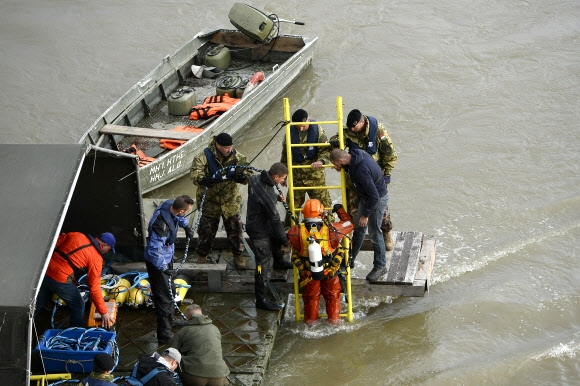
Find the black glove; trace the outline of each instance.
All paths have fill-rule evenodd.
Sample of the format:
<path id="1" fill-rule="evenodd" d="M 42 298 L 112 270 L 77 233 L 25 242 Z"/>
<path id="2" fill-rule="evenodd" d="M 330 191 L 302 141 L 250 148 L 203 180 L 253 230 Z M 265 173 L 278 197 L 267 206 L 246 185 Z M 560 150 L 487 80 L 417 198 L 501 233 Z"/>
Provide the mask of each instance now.
<path id="1" fill-rule="evenodd" d="M 194 236 L 194 233 L 190 226 L 186 226 L 184 229 L 184 230 L 186 234 L 187 239 L 188 239 L 192 240 Z"/>
<path id="2" fill-rule="evenodd" d="M 350 269 L 354 269 L 355 265 L 355 260 L 354 258 L 350 258 L 349 261 L 349 265 Z"/>
<path id="3" fill-rule="evenodd" d="M 227 170 L 225 178 L 229 180 L 231 180 L 235 179 L 236 175 L 236 169 L 235 167 L 231 167 Z"/>
<path id="4" fill-rule="evenodd" d="M 385 184 L 389 185 L 387 184 L 389 184 L 391 180 L 391 176 L 389 175 L 385 176 L 384 177 Z"/>
<path id="5" fill-rule="evenodd" d="M 329 143 L 333 148 L 338 148 L 340 147 L 339 140 L 337 139 L 332 139 L 334 140 L 330 140 Z"/>
<path id="6" fill-rule="evenodd" d="M 235 182 L 238 183 L 245 183 L 248 179 L 246 175 L 244 174 L 240 174 L 235 177 Z"/>
<path id="7" fill-rule="evenodd" d="M 176 270 L 171 269 L 167 269 L 163 271 L 164 274 L 172 277 L 175 276 L 176 272 Z"/>
<path id="8" fill-rule="evenodd" d="M 333 206 L 333 210 L 331 210 L 335 213 L 339 211 L 337 210 L 343 209 L 343 205 L 341 204 L 336 204 Z"/>
<path id="9" fill-rule="evenodd" d="M 206 187 L 210 187 L 214 185 L 216 182 L 216 180 L 214 178 L 210 177 L 203 177 L 201 181 L 201 184 L 205 185 Z"/>

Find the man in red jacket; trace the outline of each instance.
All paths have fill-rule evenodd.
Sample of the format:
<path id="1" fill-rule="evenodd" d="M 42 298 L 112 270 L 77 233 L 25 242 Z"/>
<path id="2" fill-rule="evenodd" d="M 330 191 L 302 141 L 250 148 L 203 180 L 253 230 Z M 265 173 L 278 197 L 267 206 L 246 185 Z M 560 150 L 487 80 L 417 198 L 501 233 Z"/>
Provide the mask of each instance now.
<path id="1" fill-rule="evenodd" d="M 107 232 L 95 237 L 78 232 L 61 233 L 58 239 L 38 295 L 34 316 L 36 317 L 41 308 L 48 302 L 53 293 L 58 295 L 71 309 L 70 327 L 81 327 L 83 323 L 85 302 L 75 283 L 86 270 L 90 296 L 98 312 L 102 317 L 103 327 L 108 328 L 115 324 L 114 315 L 108 311 L 102 295 L 100 281 L 103 263 L 102 255 L 112 250 L 114 254 L 116 241 L 112 234 Z"/>

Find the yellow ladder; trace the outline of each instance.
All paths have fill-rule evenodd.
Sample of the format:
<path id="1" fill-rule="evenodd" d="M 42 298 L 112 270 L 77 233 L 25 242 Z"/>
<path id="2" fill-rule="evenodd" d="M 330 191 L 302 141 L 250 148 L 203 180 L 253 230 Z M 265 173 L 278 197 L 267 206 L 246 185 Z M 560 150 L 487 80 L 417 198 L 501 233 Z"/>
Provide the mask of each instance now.
<path id="1" fill-rule="evenodd" d="M 283 107 L 284 121 L 287 122 L 286 127 L 286 149 L 288 172 L 288 192 L 289 200 L 288 205 L 292 214 L 295 216 L 299 212 L 301 208 L 295 208 L 293 199 L 295 190 L 320 189 L 341 189 L 342 202 L 345 210 L 348 210 L 344 169 L 341 172 L 341 185 L 311 186 L 294 186 L 293 175 L 293 169 L 306 168 L 311 168 L 311 165 L 292 165 L 292 147 L 303 147 L 305 144 L 291 144 L 290 127 L 294 125 L 327 124 L 336 124 L 340 148 L 344 150 L 343 125 L 342 97 L 338 96 L 336 99 L 336 109 L 337 119 L 330 121 L 302 122 L 291 122 L 290 106 L 288 97 L 283 99 Z M 352 322 L 353 318 L 352 306 L 351 279 L 349 264 L 349 248 L 350 240 L 344 236 L 341 242 L 345 250 L 346 281 L 347 313 L 341 313 L 339 317 L 346 317 L 349 322 Z M 296 321 L 300 321 L 303 317 L 300 306 L 300 299 L 302 295 L 300 294 L 298 269 L 295 266 L 293 270 L 294 276 L 294 286 L 296 317 Z M 318 147 L 331 146 L 327 143 L 313 143 L 308 146 L 320 146 Z M 326 168 L 333 168 L 332 164 L 322 166 Z M 327 314 L 318 314 L 322 317 L 327 317 Z M 328 210 L 332 210 L 332 208 L 324 208 Z M 293 218 L 290 224 L 294 224 Z"/>

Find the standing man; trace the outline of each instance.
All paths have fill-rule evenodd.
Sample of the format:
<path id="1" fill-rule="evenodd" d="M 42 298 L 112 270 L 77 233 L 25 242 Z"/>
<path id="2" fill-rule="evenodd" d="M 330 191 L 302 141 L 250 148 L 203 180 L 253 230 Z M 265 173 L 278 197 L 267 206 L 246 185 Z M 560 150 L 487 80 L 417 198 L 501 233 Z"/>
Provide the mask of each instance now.
<path id="1" fill-rule="evenodd" d="M 343 131 L 344 135 L 345 147 L 352 149 L 361 149 L 366 151 L 377 163 L 382 171 L 385 182 L 388 185 L 391 179 L 391 173 L 398 158 L 393 144 L 387 131 L 382 124 L 378 122 L 376 118 L 363 115 L 358 109 L 354 109 L 347 115 L 346 126 Z M 387 204 L 381 223 L 381 227 L 387 251 L 392 251 L 394 244 L 390 232 L 393 228 L 391 223 L 389 209 Z M 356 217 L 356 212 L 359 202 L 359 198 L 353 186 L 347 180 L 348 208 L 352 218 Z M 335 148 L 339 148 L 338 136 L 333 136 L 330 141 L 331 145 Z"/>
<path id="2" fill-rule="evenodd" d="M 110 328 L 115 322 L 113 313 L 108 312 L 101 290 L 101 277 L 103 262 L 102 256 L 112 250 L 114 254 L 116 241 L 112 234 L 107 232 L 95 237 L 78 232 L 61 233 L 58 238 L 37 298 L 37 302 L 34 317 L 38 315 L 39 311 L 49 300 L 54 292 L 71 308 L 70 327 L 82 327 L 85 307 L 85 301 L 77 287 L 77 281 L 86 271 L 91 300 L 95 303 L 97 312 L 101 315 L 104 328 Z"/>
<path id="3" fill-rule="evenodd" d="M 386 267 L 385 244 L 382 236 L 381 225 L 383 214 L 388 202 L 388 194 L 386 184 L 381 169 L 368 153 L 360 149 L 350 149 L 349 153 L 341 149 L 333 149 L 330 154 L 330 160 L 338 172 L 343 168 L 348 171 L 351 180 L 358 193 L 359 204 L 356 216 L 354 220 L 355 226 L 352 241 L 352 258 L 349 266 L 354 267 L 354 262 L 362 246 L 368 226 L 369 237 L 373 245 L 374 256 L 373 261 L 373 268 L 366 278 L 370 281 L 377 281 L 379 277 L 386 273 Z"/>
<path id="4" fill-rule="evenodd" d="M 293 178 L 294 186 L 326 186 L 325 172 L 322 166 L 329 163 L 330 146 L 304 146 L 304 147 L 291 147 L 292 161 L 292 165 L 309 165 L 313 169 L 301 168 L 293 170 Z M 291 144 L 297 144 L 329 143 L 327 137 L 322 127 L 317 124 L 291 125 L 290 130 Z M 295 209 L 302 207 L 307 192 L 310 199 L 314 198 L 319 200 L 326 208 L 330 208 L 333 204 L 327 189 L 309 189 L 307 190 L 297 190 L 291 193 Z M 314 122 L 303 109 L 297 109 L 292 116 L 292 122 Z M 286 137 L 282 144 L 282 153 L 280 162 L 287 165 Z M 290 217 L 287 213 L 284 223 L 286 228 L 290 228 Z"/>
<path id="5" fill-rule="evenodd" d="M 188 306 L 185 313 L 187 320 L 184 326 L 175 334 L 170 343 L 170 346 L 176 348 L 182 355 L 183 364 L 182 365 L 181 378 L 184 386 L 197 386 L 201 385 L 214 386 L 221 386 L 225 385 L 227 375 L 229 374 L 229 369 L 222 356 L 221 334 L 218 328 L 212 324 L 212 320 L 208 317 L 203 315 L 200 307 L 196 303 Z"/>
<path id="6" fill-rule="evenodd" d="M 198 228 L 198 245 L 196 251 L 198 255 L 198 263 L 208 263 L 207 257 L 211 252 L 221 217 L 222 218 L 237 269 L 246 269 L 246 263 L 242 255 L 243 249 L 243 233 L 240 209 L 242 198 L 237 184 L 247 184 L 251 174 L 251 170 L 235 167 L 247 165 L 246 157 L 234 149 L 232 137 L 226 133 L 221 133 L 210 140 L 209 146 L 193 160 L 190 172 L 191 179 L 197 187 L 197 209 L 200 210 L 203 194 L 206 192 L 202 213 Z M 225 168 L 225 172 L 216 174 L 217 171 Z"/>
<path id="7" fill-rule="evenodd" d="M 175 250 L 174 244 L 177 238 L 177 231 L 179 226 L 184 229 L 189 240 L 193 239 L 193 233 L 184 215 L 192 210 L 193 201 L 188 195 L 183 195 L 171 200 L 167 200 L 156 208 L 148 226 L 148 232 L 149 236 L 144 255 L 147 270 L 157 317 L 157 340 L 160 345 L 166 344 L 172 336 L 171 329 L 173 317 L 173 301 L 168 281 L 173 274 L 173 258 Z"/>
<path id="8" fill-rule="evenodd" d="M 246 224 L 246 231 L 252 242 L 256 261 L 255 282 L 256 307 L 265 310 L 276 311 L 282 308 L 277 304 L 267 300 L 267 288 L 266 283 L 269 278 L 272 265 L 271 257 L 274 257 L 274 269 L 292 269 L 292 264 L 283 259 L 283 246 L 290 246 L 283 224 L 276 207 L 277 202 L 285 202 L 285 195 L 275 193 L 275 185 L 283 183 L 286 179 L 289 170 L 283 163 L 274 163 L 268 171 L 263 171 L 259 174 L 251 177 L 249 182 Z"/>
<path id="9" fill-rule="evenodd" d="M 300 285 L 303 289 L 302 298 L 304 306 L 304 322 L 308 325 L 314 324 L 318 318 L 321 292 L 325 300 L 327 317 L 330 324 L 337 325 L 340 320 L 341 301 L 340 296 L 341 286 L 338 273 L 344 258 L 345 250 L 340 243 L 343 237 L 351 232 L 354 227 L 351 217 L 343 208 L 342 204 L 335 204 L 333 210 L 341 220 L 330 225 L 323 222 L 324 208 L 318 199 L 310 199 L 305 203 L 302 213 L 304 218 L 303 223 L 295 225 L 287 232 L 293 248 L 292 261 L 300 273 Z M 313 244 L 320 249 L 320 255 L 311 252 L 310 248 Z"/>
<path id="10" fill-rule="evenodd" d="M 105 353 L 101 353 L 95 355 L 93 359 L 92 371 L 89 376 L 82 380 L 77 386 L 116 386 L 116 383 L 113 383 L 114 377 L 111 373 L 115 366 L 115 362 L 113 358 L 109 354 Z"/>

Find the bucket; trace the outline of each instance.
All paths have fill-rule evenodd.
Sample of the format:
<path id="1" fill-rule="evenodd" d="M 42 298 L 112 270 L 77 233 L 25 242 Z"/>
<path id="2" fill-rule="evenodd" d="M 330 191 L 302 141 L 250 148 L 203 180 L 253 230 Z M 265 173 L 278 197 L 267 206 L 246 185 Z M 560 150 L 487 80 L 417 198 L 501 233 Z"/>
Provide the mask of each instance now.
<path id="1" fill-rule="evenodd" d="M 216 67 L 223 70 L 227 69 L 230 65 L 231 61 L 231 57 L 229 48 L 228 48 L 223 45 L 217 45 L 210 48 L 206 53 L 206 65 Z"/>
<path id="2" fill-rule="evenodd" d="M 190 88 L 181 88 L 171 93 L 168 99 L 168 111 L 170 115 L 180 116 L 189 115 L 193 106 L 196 104 L 196 98 L 194 90 Z"/>
<path id="3" fill-rule="evenodd" d="M 216 83 L 216 95 L 223 95 L 227 93 L 231 98 L 236 98 L 236 90 L 241 87 L 243 83 L 242 78 L 238 75 L 231 75 L 220 78 Z"/>
<path id="4" fill-rule="evenodd" d="M 236 88 L 236 98 L 241 98 L 243 95 L 248 84 L 248 79 L 244 80 L 243 80 L 241 84 Z"/>

